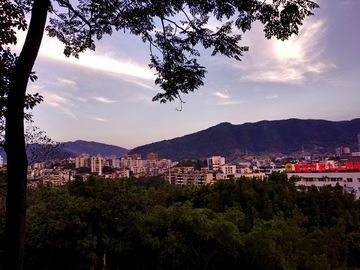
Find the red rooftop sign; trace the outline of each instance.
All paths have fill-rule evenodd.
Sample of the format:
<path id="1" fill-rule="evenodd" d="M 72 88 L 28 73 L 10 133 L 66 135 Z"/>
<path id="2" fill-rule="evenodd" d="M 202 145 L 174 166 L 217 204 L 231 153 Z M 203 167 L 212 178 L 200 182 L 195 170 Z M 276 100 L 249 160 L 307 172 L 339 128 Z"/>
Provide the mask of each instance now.
<path id="1" fill-rule="evenodd" d="M 337 168 L 336 168 L 330 163 L 327 164 L 323 163 L 301 164 L 303 165 L 297 164 L 293 164 L 287 163 L 285 166 L 286 171 L 303 172 L 330 171 L 347 171 L 360 170 L 360 162 L 345 162 L 345 165 L 341 165 L 339 162 Z"/>

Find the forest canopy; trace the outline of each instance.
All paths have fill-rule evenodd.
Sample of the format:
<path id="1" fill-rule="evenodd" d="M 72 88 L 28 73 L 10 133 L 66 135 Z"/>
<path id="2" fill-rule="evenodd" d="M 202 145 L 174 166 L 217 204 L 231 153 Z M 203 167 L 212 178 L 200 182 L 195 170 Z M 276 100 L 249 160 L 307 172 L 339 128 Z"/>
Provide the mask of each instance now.
<path id="1" fill-rule="evenodd" d="M 133 179 L 103 179 L 92 176 L 85 182 L 80 176 L 62 188 L 44 184 L 28 190 L 25 265 L 25 269 L 224 269 L 356 269 L 360 266 L 360 228 L 359 224 L 360 206 L 354 195 L 346 192 L 339 186 L 333 187 L 329 186 L 319 191 L 316 187 L 307 190 L 297 191 L 295 184 L 296 179 L 288 180 L 286 173 L 274 173 L 265 181 L 243 177 L 238 180 L 222 180 L 203 186 L 174 186 L 157 177 Z M 4 218 L 4 184 L 0 194 L 0 256 L 3 256 Z"/>

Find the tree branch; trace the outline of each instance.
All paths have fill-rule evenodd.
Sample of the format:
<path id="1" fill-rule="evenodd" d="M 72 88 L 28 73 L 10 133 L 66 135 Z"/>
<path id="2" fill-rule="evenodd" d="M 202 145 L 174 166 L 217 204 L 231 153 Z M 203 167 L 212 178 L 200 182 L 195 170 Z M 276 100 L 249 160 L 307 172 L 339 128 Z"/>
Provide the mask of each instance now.
<path id="1" fill-rule="evenodd" d="M 63 5 L 63 6 L 68 8 L 70 10 L 85 23 L 89 26 L 90 29 L 92 27 L 90 22 L 77 11 L 75 10 L 71 4 L 63 0 L 58 0 L 59 3 Z"/>

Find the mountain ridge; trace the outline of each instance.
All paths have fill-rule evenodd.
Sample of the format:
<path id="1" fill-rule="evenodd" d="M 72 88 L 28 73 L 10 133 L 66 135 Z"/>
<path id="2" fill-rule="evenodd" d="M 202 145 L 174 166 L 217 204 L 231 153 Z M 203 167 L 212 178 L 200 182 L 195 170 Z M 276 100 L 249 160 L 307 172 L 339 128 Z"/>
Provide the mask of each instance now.
<path id="1" fill-rule="evenodd" d="M 77 157 L 83 154 L 87 154 L 95 156 L 95 155 L 100 154 L 103 156 L 110 156 L 114 155 L 118 157 L 119 157 L 124 154 L 127 154 L 130 150 L 127 149 L 119 146 L 106 144 L 93 141 L 75 140 L 77 141 L 64 142 L 65 145 L 63 150 L 69 153 L 70 157 Z"/>
<path id="2" fill-rule="evenodd" d="M 229 162 L 245 155 L 247 153 L 254 156 L 279 154 L 290 155 L 296 152 L 300 153 L 303 148 L 305 152 L 318 153 L 324 153 L 329 152 L 334 153 L 336 147 L 348 147 L 353 151 L 359 151 L 357 141 L 357 134 L 360 133 L 360 118 L 356 118 L 351 120 L 337 121 L 331 121 L 319 119 L 303 119 L 291 118 L 280 120 L 264 120 L 253 123 L 249 122 L 237 125 L 234 125 L 228 122 L 222 122 L 216 125 L 200 131 L 171 139 L 155 142 L 137 147 L 131 150 L 119 146 L 91 141 L 80 140 L 65 142 L 64 150 L 73 158 L 79 156 L 84 153 L 90 155 L 115 156 L 120 157 L 124 154 L 132 154 L 136 153 L 141 154 L 144 159 L 148 153 L 152 152 L 157 153 L 160 159 L 166 158 L 174 161 L 178 161 L 182 159 L 204 159 L 209 157 L 218 155 L 226 157 Z M 2 150 L 1 154 L 6 162 L 5 154 Z"/>
<path id="3" fill-rule="evenodd" d="M 344 146 L 349 147 L 353 150 L 357 147 L 357 134 L 360 133 L 360 118 L 344 121 L 335 121 L 291 118 L 283 120 L 264 120 L 253 123 L 247 123 L 236 125 L 226 122 L 221 123 L 217 125 L 197 132 L 172 139 L 160 141 L 137 147 L 131 150 L 128 154 L 138 153 L 145 156 L 147 152 L 157 152 L 160 158 L 169 158 L 173 160 L 190 159 L 200 159 L 215 155 L 219 155 L 227 157 L 243 156 L 246 152 L 255 155 L 281 153 L 287 155 L 303 149 L 315 153 L 334 152 L 336 147 Z"/>

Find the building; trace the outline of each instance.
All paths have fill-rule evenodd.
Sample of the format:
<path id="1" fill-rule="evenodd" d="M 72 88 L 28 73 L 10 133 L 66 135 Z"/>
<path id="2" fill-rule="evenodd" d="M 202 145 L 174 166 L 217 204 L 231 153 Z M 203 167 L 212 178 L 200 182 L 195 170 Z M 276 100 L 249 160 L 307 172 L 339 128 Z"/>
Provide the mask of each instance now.
<path id="1" fill-rule="evenodd" d="M 348 155 L 352 152 L 351 151 L 349 147 L 339 147 L 335 149 L 335 154 L 339 156 L 342 155 Z"/>
<path id="2" fill-rule="evenodd" d="M 221 166 L 219 166 L 220 170 L 221 171 L 226 174 L 230 173 L 234 173 L 238 172 L 236 170 L 236 165 L 229 165 L 225 164 Z"/>
<path id="3" fill-rule="evenodd" d="M 127 154 L 123 154 L 121 157 L 121 159 L 136 160 L 141 160 L 141 154 L 138 154 L 136 153 L 132 155 Z"/>
<path id="4" fill-rule="evenodd" d="M 106 159 L 99 154 L 96 156 L 92 156 L 90 157 L 91 167 L 90 166 L 92 174 L 93 173 L 98 173 L 96 174 L 101 175 L 103 174 L 102 171 L 103 168 L 106 164 Z"/>
<path id="5" fill-rule="evenodd" d="M 307 188 L 313 185 L 320 189 L 321 189 L 328 185 L 334 186 L 338 184 L 343 187 L 345 191 L 351 192 L 355 192 L 356 198 L 360 198 L 360 162 L 358 161 L 352 162 L 348 161 L 342 162 L 333 162 L 322 163 L 300 164 L 286 164 L 285 167 L 288 172 L 288 177 L 296 176 L 299 177 L 299 181 L 295 183 L 299 190 L 303 187 Z"/>
<path id="6" fill-rule="evenodd" d="M 266 176 L 266 174 L 264 173 L 219 173 L 218 175 L 217 173 L 215 179 L 218 180 L 222 179 L 227 180 L 232 178 L 234 179 L 238 179 L 242 177 L 253 178 L 255 177 L 260 179 L 263 180 Z"/>
<path id="7" fill-rule="evenodd" d="M 85 167 L 90 168 L 91 165 L 90 164 L 91 160 L 90 162 L 90 155 L 86 154 L 82 154 L 81 156 L 75 158 L 75 168 Z"/>
<path id="8" fill-rule="evenodd" d="M 121 163 L 120 160 L 113 155 L 114 156 L 107 157 L 106 160 L 106 166 L 113 168 L 119 168 L 121 167 Z"/>
<path id="9" fill-rule="evenodd" d="M 127 155 L 129 154 L 125 154 L 121 156 L 121 159 L 120 164 L 122 168 L 126 167 L 130 168 L 131 167 L 138 167 L 142 166 L 143 162 L 141 159 L 141 155 L 139 154 Z"/>
<path id="10" fill-rule="evenodd" d="M 170 176 L 168 172 L 164 174 L 164 178 L 169 181 L 170 184 L 179 185 L 186 185 L 193 184 L 198 186 L 203 185 L 210 183 L 213 179 L 213 174 L 211 173 L 196 172 L 180 173 L 171 173 Z"/>
<path id="11" fill-rule="evenodd" d="M 208 169 L 210 171 L 215 171 L 219 170 L 220 166 L 225 165 L 225 157 L 218 156 L 214 156 L 212 157 L 207 159 Z"/>
<path id="12" fill-rule="evenodd" d="M 154 153 L 150 152 L 152 153 L 147 153 L 147 160 L 156 161 L 158 161 L 158 154 Z"/>

